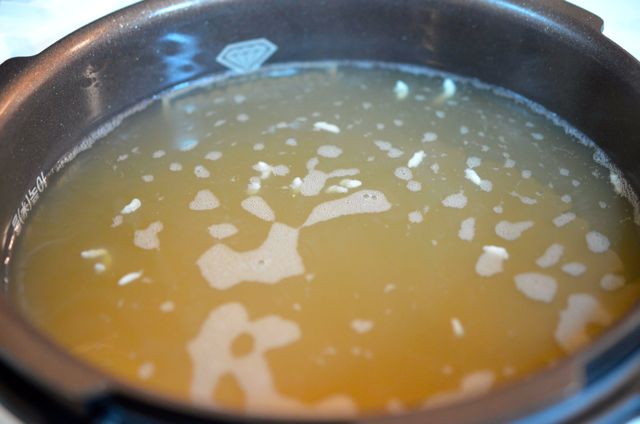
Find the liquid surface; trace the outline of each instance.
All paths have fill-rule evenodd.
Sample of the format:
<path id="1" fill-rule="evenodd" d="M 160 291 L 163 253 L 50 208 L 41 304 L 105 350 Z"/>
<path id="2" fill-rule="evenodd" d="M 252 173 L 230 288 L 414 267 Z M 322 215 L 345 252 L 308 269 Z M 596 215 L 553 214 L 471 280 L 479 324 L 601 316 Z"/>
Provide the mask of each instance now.
<path id="1" fill-rule="evenodd" d="M 210 86 L 170 95 L 131 117 L 65 168 L 40 202 L 22 234 L 12 262 L 11 299 L 30 320 L 74 354 L 111 373 L 146 388 L 199 403 L 265 414 L 340 415 L 406 411 L 477 394 L 545 367 L 589 342 L 635 303 L 639 295 L 640 248 L 631 205 L 614 191 L 619 179 L 593 160 L 593 151 L 546 118 L 511 100 L 467 82 L 392 68 L 320 65 L 288 73 L 274 72 L 226 80 Z"/>

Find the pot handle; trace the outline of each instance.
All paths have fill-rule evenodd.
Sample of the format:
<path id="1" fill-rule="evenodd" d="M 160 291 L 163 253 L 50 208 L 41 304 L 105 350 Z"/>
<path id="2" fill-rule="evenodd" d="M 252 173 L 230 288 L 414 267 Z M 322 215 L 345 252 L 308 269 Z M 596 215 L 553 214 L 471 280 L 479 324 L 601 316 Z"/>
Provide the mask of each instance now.
<path id="1" fill-rule="evenodd" d="M 581 25 L 597 32 L 602 32 L 604 28 L 604 23 L 603 19 L 591 12 L 565 0 L 566 9 L 566 13 L 572 17 L 576 22 Z"/>
<path id="2" fill-rule="evenodd" d="M 12 80 L 25 69 L 32 60 L 33 57 L 15 57 L 8 59 L 0 64 L 0 92 L 8 85 L 8 83 Z"/>

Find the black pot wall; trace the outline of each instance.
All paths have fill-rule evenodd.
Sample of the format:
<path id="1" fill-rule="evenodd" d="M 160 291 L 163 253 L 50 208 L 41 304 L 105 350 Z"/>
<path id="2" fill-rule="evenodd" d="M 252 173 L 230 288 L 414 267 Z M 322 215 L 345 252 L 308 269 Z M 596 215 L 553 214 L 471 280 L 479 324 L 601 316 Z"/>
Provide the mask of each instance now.
<path id="1" fill-rule="evenodd" d="M 419 64 L 475 78 L 510 89 L 548 108 L 597 141 L 623 171 L 635 189 L 640 189 L 640 148 L 640 64 L 600 34 L 601 20 L 564 2 L 549 0 L 216 0 L 198 2 L 175 0 L 171 1 L 147 1 L 86 27 L 34 58 L 8 61 L 0 66 L 0 221 L 3 246 L 5 250 L 13 237 L 11 221 L 29 188 L 78 142 L 116 114 L 157 93 L 194 78 L 227 70 L 216 62 L 216 57 L 228 43 L 265 37 L 279 47 L 268 63 L 337 59 L 371 60 Z M 548 393 L 531 397 L 531 404 L 525 408 L 520 398 L 507 413 L 498 401 L 485 403 L 488 418 L 507 418 L 567 396 L 562 385 L 552 389 L 546 382 Z M 637 325 L 631 318 L 595 350 L 606 351 Z M 22 328 L 26 325 L 8 311 L 7 304 L 0 302 L 0 315 L 5 314 L 5 321 Z M 3 355 L 21 364 L 9 348 Z M 31 348 L 52 348 L 44 343 L 34 342 Z M 14 339 L 0 338 L 0 346 Z M 457 418 L 473 420 L 469 414 Z"/>

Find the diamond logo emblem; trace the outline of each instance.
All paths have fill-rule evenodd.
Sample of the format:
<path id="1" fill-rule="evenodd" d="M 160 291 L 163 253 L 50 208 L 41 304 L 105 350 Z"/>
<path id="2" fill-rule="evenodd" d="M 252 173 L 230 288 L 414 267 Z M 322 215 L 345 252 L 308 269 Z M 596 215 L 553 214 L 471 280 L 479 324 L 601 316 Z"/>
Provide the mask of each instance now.
<path id="1" fill-rule="evenodd" d="M 236 72 L 244 73 L 256 70 L 277 51 L 277 46 L 265 38 L 258 38 L 230 44 L 225 47 L 216 58 L 217 62 Z"/>

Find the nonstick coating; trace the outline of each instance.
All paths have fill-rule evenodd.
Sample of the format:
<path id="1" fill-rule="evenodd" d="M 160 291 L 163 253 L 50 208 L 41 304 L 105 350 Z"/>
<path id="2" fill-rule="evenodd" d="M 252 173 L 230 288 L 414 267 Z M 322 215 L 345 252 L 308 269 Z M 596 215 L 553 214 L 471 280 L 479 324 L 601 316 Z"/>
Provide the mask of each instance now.
<path id="1" fill-rule="evenodd" d="M 640 63 L 599 33 L 603 21 L 581 9 L 557 0 L 175 0 L 143 2 L 95 22 L 61 41 L 36 57 L 9 60 L 0 66 L 0 241 L 4 253 L 9 253 L 16 236 L 14 217 L 30 189 L 38 189 L 38 175 L 47 175 L 62 156 L 114 116 L 157 93 L 205 75 L 227 71 L 215 58 L 227 44 L 265 37 L 278 47 L 267 63 L 278 63 L 340 59 L 373 60 L 421 65 L 479 79 L 512 90 L 556 113 L 597 142 L 624 174 L 635 191 L 640 191 Z M 150 418 L 169 422 L 209 419 L 219 422 L 263 422 L 258 418 L 251 419 L 193 407 L 132 388 L 74 360 L 23 321 L 0 294 L 0 399 L 28 422 L 68 422 L 90 420 L 113 422 L 148 422 Z M 359 421 L 418 423 L 433 422 L 499 422 L 518 418 L 533 421 L 576 421 L 602 416 L 622 418 L 639 409 L 610 408 L 634 393 L 633 382 L 640 372 L 640 310 L 636 309 L 585 350 L 528 379 L 452 407 L 444 407 L 403 416 L 365 419 Z M 6 278 L 9 261 L 0 265 L 3 287 L 10 283 Z"/>

